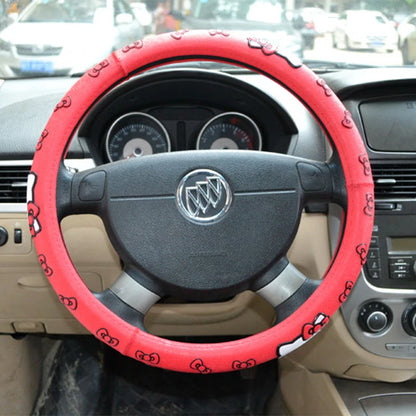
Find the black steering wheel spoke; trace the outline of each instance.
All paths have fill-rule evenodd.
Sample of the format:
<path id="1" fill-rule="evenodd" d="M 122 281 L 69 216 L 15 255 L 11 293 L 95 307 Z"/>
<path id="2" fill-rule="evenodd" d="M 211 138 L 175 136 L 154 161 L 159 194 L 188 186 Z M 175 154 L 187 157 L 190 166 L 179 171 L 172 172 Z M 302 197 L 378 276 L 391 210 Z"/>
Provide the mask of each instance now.
<path id="1" fill-rule="evenodd" d="M 335 203 L 339 205 L 345 210 L 347 209 L 347 205 L 348 203 L 346 187 L 344 174 L 340 159 L 337 151 L 334 151 L 333 155 L 327 164 L 330 172 L 332 183 L 332 187 L 333 187 L 331 199 L 329 202 Z"/>
<path id="2" fill-rule="evenodd" d="M 145 331 L 144 322 L 144 318 L 149 309 L 162 297 L 151 291 L 142 285 L 128 273 L 124 270 L 112 286 L 102 292 L 95 293 L 95 297 L 103 304 L 113 312 L 127 322 Z"/>
<path id="3" fill-rule="evenodd" d="M 256 293 L 269 302 L 276 312 L 276 319 L 275 324 L 277 324 L 289 316 L 302 305 L 317 288 L 321 281 L 308 278 L 302 273 L 291 263 L 285 258 L 281 258 L 268 273 L 269 282 L 262 287 L 256 290 Z M 271 280 L 272 270 L 279 273 Z"/>

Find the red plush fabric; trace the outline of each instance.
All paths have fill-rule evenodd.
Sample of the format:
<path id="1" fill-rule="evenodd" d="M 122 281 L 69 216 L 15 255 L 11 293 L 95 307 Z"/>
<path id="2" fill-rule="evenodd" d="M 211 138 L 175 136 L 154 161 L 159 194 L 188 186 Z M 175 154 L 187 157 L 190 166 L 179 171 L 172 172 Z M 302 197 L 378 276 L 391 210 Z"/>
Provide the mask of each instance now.
<path id="1" fill-rule="evenodd" d="M 255 38 L 240 38 L 222 31 L 180 31 L 153 37 L 131 44 L 116 52 L 87 72 L 72 88 L 57 106 L 44 131 L 38 144 L 29 181 L 28 204 L 30 228 L 42 267 L 61 301 L 88 330 L 101 340 L 124 354 L 149 364 L 173 370 L 206 374 L 246 368 L 286 354 L 305 342 L 318 332 L 347 297 L 366 259 L 373 223 L 373 185 L 370 166 L 364 145 L 349 113 L 323 80 L 299 62 L 292 60 L 271 44 Z M 213 344 L 195 344 L 174 342 L 151 335 L 125 322 L 104 306 L 92 295 L 75 270 L 63 241 L 56 211 L 56 184 L 58 168 L 74 132 L 90 109 L 101 96 L 123 81 L 147 69 L 168 63 L 201 59 L 228 62 L 248 67 L 273 79 L 302 100 L 330 137 L 338 150 L 345 175 L 348 198 L 348 208 L 345 218 L 345 231 L 337 253 L 321 285 L 303 306 L 282 322 L 271 329 L 238 341 Z"/>

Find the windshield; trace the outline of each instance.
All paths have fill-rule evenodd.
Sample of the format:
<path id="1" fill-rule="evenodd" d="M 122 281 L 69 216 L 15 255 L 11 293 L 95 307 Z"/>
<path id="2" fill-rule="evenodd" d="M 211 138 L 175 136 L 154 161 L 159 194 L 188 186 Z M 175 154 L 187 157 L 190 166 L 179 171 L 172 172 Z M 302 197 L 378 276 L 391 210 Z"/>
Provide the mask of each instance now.
<path id="1" fill-rule="evenodd" d="M 230 20 L 243 20 L 275 23 L 279 23 L 281 20 L 282 7 L 280 3 L 276 2 L 259 0 L 255 1 L 234 0 L 220 1 L 200 1 L 195 3 L 193 14 L 194 18 L 203 19 Z"/>
<path id="2" fill-rule="evenodd" d="M 40 0 L 35 2 L 34 1 L 34 6 L 26 9 L 19 21 L 23 23 L 26 22 L 45 23 L 52 22 L 60 23 L 77 22 L 93 23 L 95 13 L 98 8 L 106 8 L 106 0 L 85 1 L 81 0 L 76 1 L 76 0 L 64 2 L 57 0 L 46 1 Z"/>
<path id="3" fill-rule="evenodd" d="M 317 0 L 313 2 L 306 0 L 148 0 L 2 0 L 0 10 L 0 78 L 5 79 L 23 77 L 71 75 L 79 75 L 117 49 L 138 39 L 157 34 L 184 29 L 223 29 L 231 32 L 235 31 L 247 37 L 254 36 L 271 42 L 289 55 L 293 55 L 315 69 L 330 70 L 368 66 L 390 66 L 413 65 L 416 60 L 416 0 Z"/>

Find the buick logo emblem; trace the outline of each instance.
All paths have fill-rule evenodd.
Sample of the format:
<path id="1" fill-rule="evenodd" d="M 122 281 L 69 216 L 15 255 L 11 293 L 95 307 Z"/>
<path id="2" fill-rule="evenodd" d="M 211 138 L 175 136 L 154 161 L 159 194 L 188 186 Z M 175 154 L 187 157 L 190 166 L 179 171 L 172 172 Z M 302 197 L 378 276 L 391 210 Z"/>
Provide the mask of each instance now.
<path id="1" fill-rule="evenodd" d="M 180 212 L 189 220 L 196 223 L 210 223 L 219 220 L 229 209 L 232 199 L 232 193 L 229 185 L 222 175 L 212 170 L 206 169 L 199 169 L 191 172 L 183 177 L 177 189 L 176 198 Z"/>

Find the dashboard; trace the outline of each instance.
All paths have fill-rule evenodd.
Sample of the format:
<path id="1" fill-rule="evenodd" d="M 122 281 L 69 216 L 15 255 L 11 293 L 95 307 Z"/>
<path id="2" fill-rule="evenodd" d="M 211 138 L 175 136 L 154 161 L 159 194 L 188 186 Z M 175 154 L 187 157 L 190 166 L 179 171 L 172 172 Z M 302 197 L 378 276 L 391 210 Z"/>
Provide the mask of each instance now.
<path id="1" fill-rule="evenodd" d="M 414 124 L 416 108 L 416 69 L 364 69 L 319 74 L 344 103 L 357 124 L 365 141 L 369 156 L 363 163 L 367 169 L 372 168 L 375 182 L 375 199 L 369 206 L 375 213 L 375 225 L 367 264 L 337 319 L 345 326 L 341 336 L 329 327 L 325 334 L 353 341 L 338 358 L 336 365 L 330 365 L 312 354 L 300 354 L 317 344 L 322 356 L 326 356 L 328 346 L 316 338 L 294 355 L 309 368 L 329 371 L 340 376 L 366 378 L 364 370 L 348 373 L 349 369 L 362 362 L 374 364 L 374 357 L 384 357 L 384 368 L 398 369 L 406 365 L 412 378 L 416 373 L 416 150 L 414 136 Z M 132 79 L 104 95 L 82 122 L 68 151 L 66 164 L 69 169 L 82 170 L 92 166 L 159 153 L 191 150 L 240 149 L 282 153 L 318 160 L 327 160 L 331 153 L 324 134 L 314 119 L 297 99 L 279 85 L 259 75 L 241 71 L 227 73 L 200 69 L 171 68 L 152 72 Z M 5 306 L 0 321 L 0 330 L 4 333 L 83 333 L 83 329 L 73 320 L 50 292 L 38 264 L 25 220 L 25 180 L 39 135 L 55 105 L 76 80 L 69 78 L 6 81 L 0 88 L 0 185 L 3 190 L 0 200 L 0 303 Z M 156 307 L 148 322 L 160 334 L 186 335 L 195 330 L 215 335 L 227 333 L 236 335 L 247 334 L 265 328 L 274 321 L 273 310 L 257 303 L 252 314 L 230 317 L 229 309 L 256 302 L 246 293 L 237 300 L 209 306 L 208 311 L 225 309 L 219 319 L 204 317 L 206 325 L 196 325 L 192 317 L 199 305 L 179 305 L 178 300 L 166 300 Z M 109 286 L 120 272 L 121 266 L 101 224 L 89 216 L 67 219 L 61 226 L 70 251 L 87 285 L 98 292 Z M 301 228 L 290 259 L 299 269 L 314 277 L 322 275 L 337 244 L 342 216 L 339 207 L 316 204 L 307 208 L 304 215 L 312 245 L 304 242 L 305 236 Z M 323 220 L 327 227 L 319 231 L 314 227 Z M 321 238 L 328 241 L 328 246 L 313 244 Z M 165 327 L 155 321 L 167 318 Z M 91 254 L 85 254 L 89 247 L 94 247 Z"/>

